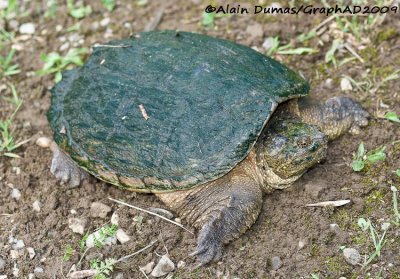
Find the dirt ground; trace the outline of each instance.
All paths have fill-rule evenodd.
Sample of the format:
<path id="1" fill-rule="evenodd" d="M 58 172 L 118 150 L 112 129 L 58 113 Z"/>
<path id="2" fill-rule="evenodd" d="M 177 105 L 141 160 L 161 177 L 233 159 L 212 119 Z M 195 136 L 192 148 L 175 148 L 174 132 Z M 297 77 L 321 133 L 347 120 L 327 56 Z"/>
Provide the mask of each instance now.
<path id="1" fill-rule="evenodd" d="M 381 235 L 381 224 L 393 220 L 392 185 L 400 189 L 400 178 L 393 172 L 400 167 L 400 126 L 381 117 L 386 110 L 400 113 L 400 79 L 390 80 L 375 90 L 377 84 L 400 66 L 400 14 L 388 14 L 383 22 L 367 27 L 364 22 L 365 17 L 358 17 L 362 30 L 360 40 L 355 39 L 351 30 L 342 31 L 333 20 L 323 23 L 328 17 L 324 15 L 284 15 L 250 14 L 216 17 L 212 26 L 204 26 L 202 14 L 209 1 L 149 1 L 144 5 L 138 5 L 138 1 L 118 0 L 114 10 L 109 12 L 97 1 L 83 1 L 92 7 L 91 14 L 79 20 L 68 15 L 66 1 L 59 1 L 55 18 L 44 17 L 48 8 L 45 1 L 18 1 L 20 11 L 12 25 L 8 20 L 1 22 L 7 31 L 14 32 L 13 46 L 18 48 L 15 60 L 20 66 L 22 72 L 0 82 L 13 82 L 24 104 L 14 119 L 15 139 L 32 139 L 15 151 L 21 158 L 0 157 L 0 257 L 6 264 L 0 268 L 0 278 L 33 278 L 63 278 L 74 263 L 77 270 L 88 269 L 90 258 L 119 258 L 132 253 L 158 240 L 152 247 L 117 265 L 112 278 L 146 278 L 139 268 L 167 253 L 176 266 L 181 261 L 185 262 L 168 275 L 172 278 L 400 278 L 400 227 L 393 224 L 388 229 L 380 256 L 363 268 L 361 264 L 353 266 L 346 262 L 342 250 L 344 246 L 358 249 L 363 261 L 375 251 L 369 233 L 361 230 L 357 223 L 358 217 L 369 218 Z M 108 197 L 122 200 L 145 209 L 151 207 L 164 208 L 163 204 L 152 195 L 127 192 L 94 179 L 73 190 L 57 184 L 50 171 L 51 151 L 35 144 L 37 137 L 52 135 L 45 115 L 50 103 L 50 89 L 54 84 L 54 75 L 39 76 L 34 73 L 43 67 L 40 55 L 56 51 L 63 55 L 73 46 L 90 48 L 94 43 L 104 43 L 115 38 L 123 38 L 147 28 L 150 23 L 157 23 L 157 29 L 175 29 L 198 32 L 235 41 L 265 52 L 262 45 L 266 38 L 278 36 L 283 44 L 292 43 L 294 47 L 309 47 L 317 49 L 318 53 L 299 55 L 286 55 L 275 53 L 274 57 L 302 74 L 311 84 L 311 94 L 318 99 L 324 99 L 337 95 L 349 96 L 361 102 L 371 115 L 370 124 L 357 135 L 346 135 L 330 144 L 327 159 L 309 171 L 287 191 L 277 191 L 264 197 L 263 209 L 255 225 L 242 236 L 226 247 L 225 253 L 220 262 L 196 269 L 197 259 L 187 256 L 196 246 L 195 236 L 164 220 L 111 202 Z M 109 222 L 113 211 L 119 214 L 119 226 L 132 238 L 128 243 L 91 249 L 79 264 L 79 242 L 83 236 L 72 231 L 67 223 L 70 218 L 76 217 L 87 220 L 85 231 L 92 232 Z M 362 141 L 368 151 L 380 145 L 386 145 L 386 159 L 366 168 L 360 172 L 353 172 L 351 165 L 353 155 Z M 343 65 L 337 67 L 325 61 L 325 55 L 336 38 L 342 38 L 359 57 L 355 57 L 346 47 L 336 52 L 336 60 L 341 61 L 349 57 L 354 59 Z M 305 204 L 323 201 L 349 199 L 351 203 L 339 208 L 307 208 Z M 92 202 L 101 202 L 113 208 L 106 218 L 93 218 L 89 212 Z M 349 76 L 356 81 L 371 80 L 372 87 L 352 85 L 353 90 L 342 91 L 341 86 L 343 75 Z M 31 36 L 18 33 L 18 26 L 30 22 L 35 23 L 35 32 Z M 307 33 L 317 27 L 317 36 L 303 43 L 294 39 L 299 35 Z M 1 99 L 0 112 L 2 119 L 13 111 L 13 107 Z M 25 248 L 14 249 L 9 237 L 24 241 Z M 69 260 L 62 259 L 69 244 L 74 249 Z M 22 195 L 19 199 L 11 198 L 12 187 L 18 189 Z M 272 257 L 279 257 L 282 263 L 277 269 L 272 261 Z M 34 201 L 40 201 L 40 212 L 33 209 Z M 154 21 L 161 9 L 165 10 L 160 21 Z M 34 248 L 35 256 L 31 258 L 27 247 Z M 67 29 L 77 23 L 81 26 L 72 31 Z M 254 1 L 268 7 L 269 1 Z M 4 97 L 9 91 L 4 90 L 0 92 Z M 291 5 L 283 1 L 282 7 Z M 191 227 L 183 220 L 183 226 Z"/>

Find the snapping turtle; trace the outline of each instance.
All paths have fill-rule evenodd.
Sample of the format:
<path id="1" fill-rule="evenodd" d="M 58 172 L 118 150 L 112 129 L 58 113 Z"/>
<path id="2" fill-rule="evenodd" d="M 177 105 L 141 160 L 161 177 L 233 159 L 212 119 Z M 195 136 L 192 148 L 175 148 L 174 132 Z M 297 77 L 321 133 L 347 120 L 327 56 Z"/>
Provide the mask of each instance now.
<path id="1" fill-rule="evenodd" d="M 129 39 L 113 41 L 106 45 L 97 45 L 84 67 L 64 72 L 62 81 L 53 88 L 48 120 L 54 133 L 53 156 L 51 171 L 60 181 L 77 186 L 85 176 L 84 170 L 102 180 L 128 190 L 154 193 L 168 206 L 199 230 L 197 249 L 193 254 L 198 256 L 202 264 L 219 259 L 224 245 L 245 231 L 254 223 L 261 209 L 263 193 L 287 187 L 301 176 L 306 170 L 322 160 L 326 156 L 327 143 L 349 130 L 355 132 L 368 123 L 368 113 L 357 103 L 346 97 L 334 97 L 321 104 L 306 97 L 310 86 L 304 79 L 280 63 L 249 48 L 232 42 L 192 33 L 173 31 L 154 31 L 140 34 Z"/>

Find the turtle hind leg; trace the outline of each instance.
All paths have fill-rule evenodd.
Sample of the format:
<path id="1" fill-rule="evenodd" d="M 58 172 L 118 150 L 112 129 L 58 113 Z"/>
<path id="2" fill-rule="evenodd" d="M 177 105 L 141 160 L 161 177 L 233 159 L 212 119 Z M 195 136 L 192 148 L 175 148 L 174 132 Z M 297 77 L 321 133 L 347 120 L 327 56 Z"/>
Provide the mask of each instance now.
<path id="1" fill-rule="evenodd" d="M 72 159 L 68 156 L 53 142 L 51 145 L 51 149 L 53 153 L 53 157 L 52 159 L 50 171 L 57 179 L 62 184 L 66 184 L 71 187 L 75 187 L 80 185 L 82 181 L 88 178 L 88 174 L 81 169 L 79 167 L 76 163 L 72 161 Z"/>
<path id="2" fill-rule="evenodd" d="M 231 173 L 215 181 L 193 189 L 164 194 L 156 194 L 160 199 L 199 230 L 197 241 L 197 247 L 195 252 L 190 255 L 198 257 L 202 265 L 215 261 L 221 258 L 223 250 L 223 246 L 238 237 L 248 229 L 256 221 L 262 206 L 262 194 L 261 189 L 257 183 L 252 179 L 246 176 L 237 176 L 233 175 Z"/>
<path id="3" fill-rule="evenodd" d="M 327 100 L 323 103 L 317 103 L 312 101 L 308 98 L 300 98 L 294 105 L 292 104 L 291 108 L 304 122 L 318 126 L 322 132 L 326 134 L 330 140 L 332 140 L 340 136 L 348 131 L 353 134 L 357 134 L 360 132 L 360 128 L 368 125 L 368 119 L 369 115 L 367 111 L 362 108 L 361 105 L 350 98 L 343 96 L 336 96 L 338 97 L 333 97 Z"/>

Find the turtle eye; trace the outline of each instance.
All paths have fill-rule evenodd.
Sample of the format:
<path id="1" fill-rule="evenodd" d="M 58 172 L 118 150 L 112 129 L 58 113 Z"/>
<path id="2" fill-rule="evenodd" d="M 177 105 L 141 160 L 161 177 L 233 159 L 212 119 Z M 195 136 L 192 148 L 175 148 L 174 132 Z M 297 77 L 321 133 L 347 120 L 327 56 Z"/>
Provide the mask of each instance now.
<path id="1" fill-rule="evenodd" d="M 303 137 L 297 140 L 297 145 L 300 147 L 304 148 L 308 146 L 312 143 L 312 139 L 308 136 L 304 136 L 306 137 Z"/>

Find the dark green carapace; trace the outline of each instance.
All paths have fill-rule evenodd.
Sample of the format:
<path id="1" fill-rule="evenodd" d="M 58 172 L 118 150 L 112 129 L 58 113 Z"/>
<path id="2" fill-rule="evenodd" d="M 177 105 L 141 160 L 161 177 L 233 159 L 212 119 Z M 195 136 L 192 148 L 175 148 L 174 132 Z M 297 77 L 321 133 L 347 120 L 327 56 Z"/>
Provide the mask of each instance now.
<path id="1" fill-rule="evenodd" d="M 94 47 L 93 53 L 83 67 L 63 73 L 63 80 L 52 89 L 52 99 L 48 117 L 56 143 L 80 165 L 94 175 L 110 183 L 141 191 L 168 191 L 188 188 L 221 177 L 247 156 L 275 108 L 280 102 L 307 94 L 309 87 L 306 81 L 283 65 L 247 47 L 235 43 L 198 34 L 173 31 L 153 31 L 123 40 L 112 41 L 106 46 Z"/>

